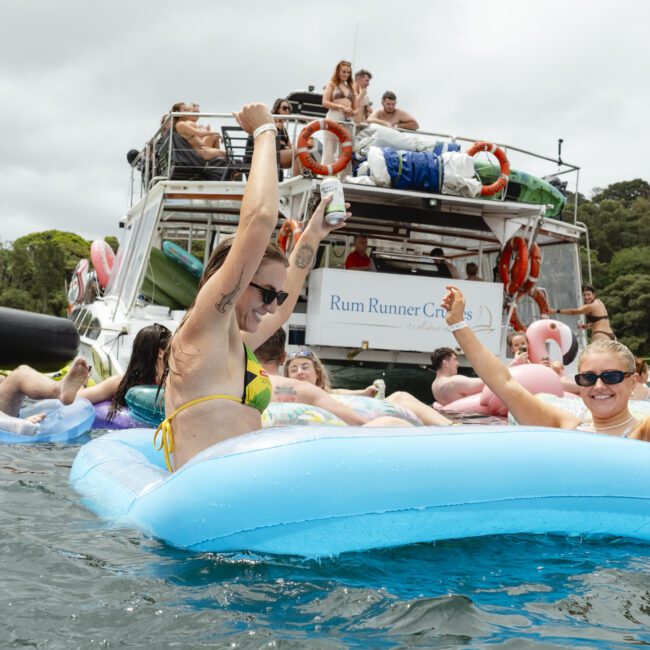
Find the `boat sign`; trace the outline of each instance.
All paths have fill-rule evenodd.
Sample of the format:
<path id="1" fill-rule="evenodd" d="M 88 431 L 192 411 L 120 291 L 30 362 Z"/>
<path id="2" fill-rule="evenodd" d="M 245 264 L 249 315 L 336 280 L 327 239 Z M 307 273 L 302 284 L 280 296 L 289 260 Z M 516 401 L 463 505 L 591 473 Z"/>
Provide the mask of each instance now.
<path id="1" fill-rule="evenodd" d="M 495 354 L 499 353 L 501 331 L 503 287 L 498 283 L 459 280 L 366 272 L 321 268 L 310 274 L 306 334 L 306 341 L 308 345 L 359 347 L 366 340 L 371 349 L 429 352 L 444 345 L 455 349 L 457 343 L 445 324 L 445 310 L 439 306 L 446 291 L 446 286 L 452 282 L 462 290 L 466 300 L 465 319 L 483 343 Z"/>

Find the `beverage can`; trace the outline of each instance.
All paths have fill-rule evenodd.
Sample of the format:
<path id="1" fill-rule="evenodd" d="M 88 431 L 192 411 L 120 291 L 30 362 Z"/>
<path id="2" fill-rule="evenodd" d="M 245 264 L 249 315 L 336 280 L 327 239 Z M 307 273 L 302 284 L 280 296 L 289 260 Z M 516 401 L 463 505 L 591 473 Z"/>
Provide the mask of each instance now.
<path id="1" fill-rule="evenodd" d="M 325 209 L 325 221 L 330 225 L 337 225 L 346 220 L 345 202 L 342 183 L 336 177 L 326 177 L 321 182 L 320 189 L 321 199 L 332 194 L 332 200 Z"/>
<path id="2" fill-rule="evenodd" d="M 376 395 L 375 393 L 375 398 L 380 399 L 385 399 L 386 389 L 386 385 L 384 379 L 376 379 L 373 383 L 377 390 Z"/>

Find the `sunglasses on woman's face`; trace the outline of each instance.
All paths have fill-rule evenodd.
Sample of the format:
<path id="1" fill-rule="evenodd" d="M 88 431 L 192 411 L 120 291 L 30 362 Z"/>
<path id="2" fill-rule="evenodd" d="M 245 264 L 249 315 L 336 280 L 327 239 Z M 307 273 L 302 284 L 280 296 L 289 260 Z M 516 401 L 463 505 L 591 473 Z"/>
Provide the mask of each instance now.
<path id="1" fill-rule="evenodd" d="M 273 289 L 263 287 L 251 281 L 249 285 L 257 289 L 261 292 L 263 304 L 267 305 L 271 304 L 276 299 L 278 306 L 281 306 L 289 296 L 288 292 L 282 291 L 277 291 Z"/>
<path id="2" fill-rule="evenodd" d="M 589 387 L 595 385 L 599 378 L 602 382 L 607 385 L 613 385 L 621 383 L 625 378 L 630 376 L 635 373 L 616 370 L 610 370 L 599 374 L 588 372 L 576 374 L 574 377 L 576 384 L 582 387 Z"/>
<path id="3" fill-rule="evenodd" d="M 279 107 L 279 111 L 287 112 L 291 112 L 291 110 L 292 110 L 290 105 L 282 105 Z"/>

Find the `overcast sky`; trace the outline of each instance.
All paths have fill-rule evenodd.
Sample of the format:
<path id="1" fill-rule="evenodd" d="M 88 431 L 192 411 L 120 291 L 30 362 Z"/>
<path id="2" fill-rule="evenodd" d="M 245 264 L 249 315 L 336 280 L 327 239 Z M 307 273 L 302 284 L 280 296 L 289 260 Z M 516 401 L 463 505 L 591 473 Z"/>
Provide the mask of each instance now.
<path id="1" fill-rule="evenodd" d="M 321 89 L 341 57 L 372 71 L 371 98 L 377 106 L 383 90 L 390 89 L 398 94 L 398 104 L 416 116 L 424 129 L 506 143 L 553 157 L 557 152 L 557 138 L 564 138 L 563 159 L 581 167 L 580 190 L 585 193 L 613 182 L 650 177 L 648 170 L 650 4 L 641 0 L 542 0 L 534 3 L 520 0 L 431 0 L 391 2 L 356 0 L 323 2 L 211 1 L 175 2 L 144 0 L 2 0 L 0 24 L 0 92 L 4 116 L 0 123 L 0 239 L 6 242 L 28 233 L 54 228 L 78 233 L 89 239 L 120 233 L 116 224 L 127 208 L 127 149 L 140 147 L 155 130 L 160 117 L 175 101 L 197 101 L 205 112 L 230 112 L 248 101 L 272 102 L 274 98 L 312 84 Z"/>

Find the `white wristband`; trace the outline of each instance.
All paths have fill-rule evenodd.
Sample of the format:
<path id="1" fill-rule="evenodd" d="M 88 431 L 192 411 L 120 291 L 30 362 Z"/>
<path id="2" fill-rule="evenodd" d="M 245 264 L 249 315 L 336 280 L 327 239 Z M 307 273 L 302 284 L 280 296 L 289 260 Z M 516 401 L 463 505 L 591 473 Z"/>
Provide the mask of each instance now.
<path id="1" fill-rule="evenodd" d="M 274 123 L 265 123 L 254 130 L 253 135 L 253 139 L 255 139 L 262 133 L 268 131 L 273 130 L 277 136 L 277 128 Z"/>
<path id="2" fill-rule="evenodd" d="M 450 332 L 454 332 L 464 328 L 469 327 L 468 323 L 467 322 L 463 320 L 463 321 L 450 325 L 448 325 L 448 329 Z"/>

